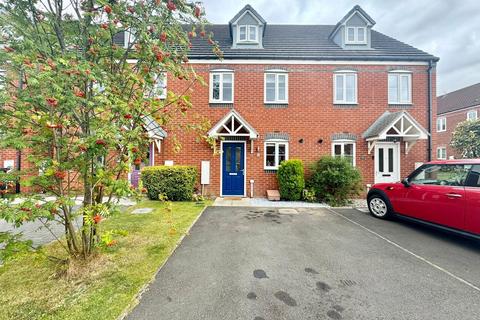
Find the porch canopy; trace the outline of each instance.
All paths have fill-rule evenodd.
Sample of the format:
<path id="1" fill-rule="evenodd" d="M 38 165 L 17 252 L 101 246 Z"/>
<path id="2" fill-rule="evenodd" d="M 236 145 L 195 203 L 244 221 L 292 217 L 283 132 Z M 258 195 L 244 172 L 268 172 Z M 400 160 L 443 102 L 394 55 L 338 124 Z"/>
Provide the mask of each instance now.
<path id="1" fill-rule="evenodd" d="M 149 116 L 145 116 L 142 118 L 143 124 L 143 126 L 148 135 L 149 139 L 154 142 L 156 147 L 157 147 L 158 152 L 161 152 L 161 141 L 165 138 L 167 137 L 167 133 L 158 123 L 153 117 Z"/>
<path id="2" fill-rule="evenodd" d="M 253 140 L 258 138 L 258 133 L 238 112 L 233 109 L 228 113 L 219 121 L 208 131 L 208 136 L 212 138 L 218 139 L 220 137 L 224 138 L 243 137 Z"/>
<path id="3" fill-rule="evenodd" d="M 370 154 L 377 142 L 384 141 L 398 141 L 402 140 L 405 144 L 405 153 L 408 154 L 408 153 L 418 140 L 423 140 L 427 139 L 429 135 L 428 131 L 424 128 L 406 111 L 392 112 L 386 111 L 364 132 L 362 136 L 368 143 L 368 153 Z"/>

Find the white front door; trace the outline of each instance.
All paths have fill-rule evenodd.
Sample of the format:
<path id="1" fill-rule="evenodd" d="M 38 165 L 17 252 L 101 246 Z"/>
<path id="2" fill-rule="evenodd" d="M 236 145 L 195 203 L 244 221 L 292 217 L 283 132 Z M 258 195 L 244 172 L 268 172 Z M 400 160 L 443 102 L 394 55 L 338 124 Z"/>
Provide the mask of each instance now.
<path id="1" fill-rule="evenodd" d="M 375 147 L 375 183 L 383 183 L 396 182 L 400 180 L 400 143 L 389 143 L 378 143 Z"/>

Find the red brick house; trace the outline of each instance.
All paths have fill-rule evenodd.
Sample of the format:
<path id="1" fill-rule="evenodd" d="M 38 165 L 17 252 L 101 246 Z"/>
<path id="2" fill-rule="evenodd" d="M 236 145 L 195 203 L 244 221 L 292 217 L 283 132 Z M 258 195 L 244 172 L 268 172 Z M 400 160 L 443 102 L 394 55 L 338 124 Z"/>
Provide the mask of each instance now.
<path id="1" fill-rule="evenodd" d="M 276 171 L 280 162 L 286 159 L 299 158 L 308 166 L 325 154 L 348 158 L 362 172 L 365 188 L 375 182 L 398 180 L 414 169 L 417 163 L 430 160 L 432 147 L 431 130 L 436 112 L 436 69 L 437 58 L 373 30 L 375 21 L 357 5 L 335 25 L 272 25 L 265 20 L 248 4 L 226 25 L 213 25 L 209 27 L 224 53 L 222 62 L 215 57 L 204 39 L 198 38 L 192 40 L 193 47 L 189 57 L 193 68 L 208 81 L 208 86 L 195 88 L 192 98 L 194 112 L 206 117 L 212 122 L 208 135 L 216 140 L 219 154 L 215 154 L 207 143 L 196 141 L 192 135 L 181 132 L 168 132 L 169 136 L 176 136 L 183 147 L 180 153 L 173 153 L 173 139 L 165 138 L 162 143 L 162 152 L 153 152 L 155 165 L 172 164 L 196 165 L 203 173 L 205 194 L 265 197 L 266 190 L 277 188 Z M 185 86 L 184 82 L 168 75 L 168 90 L 182 90 Z"/>
<path id="2" fill-rule="evenodd" d="M 431 132 L 436 113 L 436 66 L 438 58 L 373 30 L 375 22 L 361 7 L 355 6 L 335 25 L 271 25 L 248 4 L 226 24 L 207 26 L 207 32 L 213 32 L 224 54 L 224 60 L 218 59 L 205 39 L 200 37 L 192 38 L 192 47 L 189 57 L 190 65 L 208 82 L 207 86 L 196 85 L 192 95 L 193 109 L 188 116 L 201 115 L 211 122 L 207 135 L 216 141 L 216 148 L 195 138 L 195 134 L 175 129 L 161 128 L 155 123 L 149 122 L 151 143 L 149 160 L 146 165 L 195 165 L 201 173 L 201 187 L 206 195 L 263 197 L 268 189 L 277 189 L 276 170 L 284 159 L 301 159 L 306 166 L 325 155 L 344 157 L 360 170 L 366 190 L 371 183 L 399 180 L 413 170 L 418 163 L 430 160 L 432 151 Z M 168 74 L 164 86 L 175 92 L 184 92 L 187 82 Z M 133 184 L 137 183 L 140 166 L 136 166 L 128 177 Z M 116 36 L 120 45 L 128 40 L 126 34 Z M 176 138 L 181 145 L 181 152 L 175 153 Z"/>
<path id="3" fill-rule="evenodd" d="M 452 134 L 456 127 L 459 123 L 468 120 L 474 120 L 479 117 L 480 109 L 480 83 L 479 83 L 446 94 L 438 97 L 437 100 L 438 107 L 437 111 L 435 149 L 437 159 L 460 158 L 463 156 L 455 151 L 450 145 Z"/>

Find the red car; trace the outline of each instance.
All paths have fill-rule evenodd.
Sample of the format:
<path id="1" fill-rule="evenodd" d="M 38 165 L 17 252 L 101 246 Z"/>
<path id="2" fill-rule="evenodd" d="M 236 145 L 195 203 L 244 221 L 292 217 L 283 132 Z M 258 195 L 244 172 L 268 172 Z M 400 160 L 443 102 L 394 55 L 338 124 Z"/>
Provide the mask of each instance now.
<path id="1" fill-rule="evenodd" d="M 396 216 L 438 227 L 466 235 L 480 238 L 480 159 L 470 159 L 466 160 L 456 160 L 434 161 L 422 165 L 401 182 L 393 183 L 381 183 L 373 185 L 367 196 L 368 206 L 371 214 L 375 217 L 384 219 Z"/>

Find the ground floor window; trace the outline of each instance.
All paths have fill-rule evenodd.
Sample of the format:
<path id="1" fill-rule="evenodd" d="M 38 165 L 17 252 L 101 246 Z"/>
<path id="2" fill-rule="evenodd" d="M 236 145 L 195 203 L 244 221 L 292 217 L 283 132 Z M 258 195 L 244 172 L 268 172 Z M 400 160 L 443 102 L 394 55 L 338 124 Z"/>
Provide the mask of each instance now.
<path id="1" fill-rule="evenodd" d="M 332 156 L 335 157 L 340 157 L 345 159 L 349 161 L 352 165 L 353 166 L 355 166 L 355 142 L 353 141 L 334 141 L 332 144 Z"/>
<path id="2" fill-rule="evenodd" d="M 266 141 L 265 144 L 265 157 L 264 168 L 267 170 L 276 170 L 282 161 L 288 160 L 288 142 L 282 141 Z"/>
<path id="3" fill-rule="evenodd" d="M 437 150 L 437 159 L 442 160 L 446 160 L 447 158 L 447 154 L 446 147 L 438 147 Z"/>

